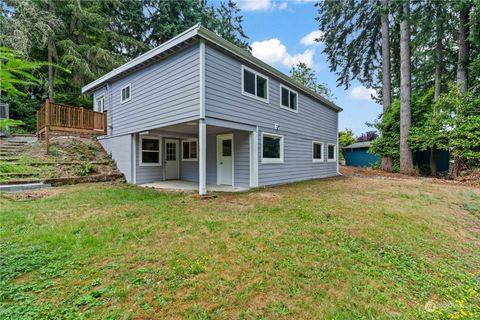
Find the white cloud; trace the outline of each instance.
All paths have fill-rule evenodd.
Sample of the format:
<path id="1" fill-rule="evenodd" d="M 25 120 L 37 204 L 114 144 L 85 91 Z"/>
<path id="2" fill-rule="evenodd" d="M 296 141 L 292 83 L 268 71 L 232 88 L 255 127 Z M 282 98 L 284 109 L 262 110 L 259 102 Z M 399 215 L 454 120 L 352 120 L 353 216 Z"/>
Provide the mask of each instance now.
<path id="1" fill-rule="evenodd" d="M 281 11 L 287 9 L 288 5 L 287 2 L 280 2 L 269 0 L 238 0 L 237 3 L 240 9 L 244 11 L 260 11 L 279 10 Z"/>
<path id="2" fill-rule="evenodd" d="M 237 2 L 240 9 L 244 11 L 266 11 L 271 9 L 272 8 L 272 4 L 271 0 L 243 0 Z"/>
<path id="3" fill-rule="evenodd" d="M 287 2 L 283 2 L 279 4 L 278 3 L 277 9 L 281 11 L 287 9 L 288 5 Z"/>
<path id="4" fill-rule="evenodd" d="M 315 30 L 306 35 L 300 39 L 300 43 L 304 45 L 314 45 L 320 43 L 314 40 L 316 39 L 321 39 L 323 36 L 323 32 L 319 30 Z"/>
<path id="5" fill-rule="evenodd" d="M 355 86 L 357 87 L 353 87 L 350 91 L 350 97 L 356 100 L 367 100 L 371 101 L 372 100 L 372 96 L 376 97 L 378 96 L 377 91 L 371 88 L 369 89 L 363 86 Z"/>
<path id="6" fill-rule="evenodd" d="M 270 40 L 260 41 L 255 41 L 252 45 L 252 54 L 256 57 L 265 62 L 272 65 L 282 66 L 290 68 L 295 65 L 299 62 L 303 62 L 312 67 L 314 66 L 313 57 L 316 49 L 306 49 L 303 53 L 291 54 L 288 52 L 286 46 L 279 40 L 275 38 Z"/>

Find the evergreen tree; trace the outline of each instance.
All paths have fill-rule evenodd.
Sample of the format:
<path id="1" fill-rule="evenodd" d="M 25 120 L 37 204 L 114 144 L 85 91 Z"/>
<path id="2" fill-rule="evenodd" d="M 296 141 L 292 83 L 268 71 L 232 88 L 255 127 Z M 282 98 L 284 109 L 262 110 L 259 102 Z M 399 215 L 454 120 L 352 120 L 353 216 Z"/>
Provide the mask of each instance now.
<path id="1" fill-rule="evenodd" d="M 295 80 L 305 86 L 311 89 L 320 95 L 332 100 L 336 98 L 330 88 L 328 88 L 326 84 L 320 83 L 318 82 L 317 77 L 315 71 L 304 63 L 300 62 L 296 64 L 298 65 L 292 66 L 290 73 L 291 78 Z"/>

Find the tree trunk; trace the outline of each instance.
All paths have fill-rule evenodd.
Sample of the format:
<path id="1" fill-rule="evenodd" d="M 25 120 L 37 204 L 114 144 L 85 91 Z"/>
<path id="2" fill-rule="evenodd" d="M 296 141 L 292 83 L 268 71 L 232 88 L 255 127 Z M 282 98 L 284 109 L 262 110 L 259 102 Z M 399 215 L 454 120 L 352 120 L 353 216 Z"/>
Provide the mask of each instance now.
<path id="1" fill-rule="evenodd" d="M 381 0 L 382 9 L 381 18 L 382 48 L 382 91 L 383 113 L 385 114 L 390 107 L 391 101 L 391 87 L 390 52 L 389 32 L 388 9 L 388 0 Z M 392 157 L 388 155 L 383 155 L 381 161 L 381 169 L 391 173 L 393 164 Z"/>
<path id="2" fill-rule="evenodd" d="M 411 89 L 411 74 L 410 39 L 409 12 L 409 1 L 405 1 L 402 6 L 403 8 L 403 16 L 400 25 L 400 172 L 406 174 L 411 174 L 413 165 L 412 153 L 407 141 L 411 124 L 411 109 L 410 105 Z"/>
<path id="3" fill-rule="evenodd" d="M 53 35 L 50 35 L 48 41 L 47 45 L 48 71 L 48 98 L 50 102 L 54 102 L 54 98 L 53 85 L 54 80 L 53 65 L 52 66 L 53 60 L 53 52 L 54 50 Z M 49 11 L 52 12 L 53 10 L 53 2 L 49 0 Z"/>
<path id="4" fill-rule="evenodd" d="M 431 147 L 430 158 L 430 173 L 432 176 L 436 176 L 437 174 L 437 149 L 436 145 L 434 145 Z"/>
<path id="5" fill-rule="evenodd" d="M 443 48 L 441 37 L 442 36 L 437 34 L 437 37 L 435 51 L 435 84 L 435 90 L 434 97 L 436 101 L 440 96 L 442 87 L 441 78 L 442 78 Z M 438 24 L 437 27 L 438 29 Z"/>
<path id="6" fill-rule="evenodd" d="M 443 58 L 443 53 L 442 36 L 441 31 L 442 27 L 438 16 L 440 13 L 441 8 L 437 7 L 436 31 L 435 61 L 435 88 L 434 99 L 438 100 L 440 97 L 442 89 L 442 80 Z M 437 175 L 437 145 L 433 144 L 430 151 L 430 173 L 433 177 Z"/>
<path id="7" fill-rule="evenodd" d="M 459 22 L 458 37 L 459 35 L 458 43 L 459 47 L 458 54 L 457 79 L 457 83 L 460 87 L 460 92 L 463 96 L 467 91 L 467 71 L 466 66 L 467 64 L 469 47 L 467 38 L 468 36 L 467 32 L 468 16 L 469 11 L 467 7 L 466 9 L 461 9 L 459 16 Z"/>
<path id="8" fill-rule="evenodd" d="M 460 94 L 465 95 L 468 89 L 467 76 L 467 71 L 466 67 L 468 62 L 469 49 L 468 38 L 468 22 L 469 6 L 462 8 L 459 14 L 459 26 L 458 31 L 459 35 L 458 42 L 459 47 L 458 52 L 457 79 L 457 83 L 460 87 Z M 452 173 L 455 178 L 460 175 L 462 159 L 458 156 L 454 156 L 454 167 Z"/>
<path id="9" fill-rule="evenodd" d="M 54 102 L 53 87 L 54 76 L 53 73 L 53 65 L 52 67 L 53 59 L 53 44 L 51 40 L 49 38 L 47 46 L 48 62 L 48 99 L 52 102 Z"/>

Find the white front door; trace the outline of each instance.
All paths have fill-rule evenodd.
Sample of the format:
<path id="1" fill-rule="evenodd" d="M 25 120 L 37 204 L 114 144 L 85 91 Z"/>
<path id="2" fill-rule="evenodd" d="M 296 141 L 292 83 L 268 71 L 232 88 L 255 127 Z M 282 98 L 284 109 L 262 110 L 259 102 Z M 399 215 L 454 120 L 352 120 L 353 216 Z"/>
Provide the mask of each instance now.
<path id="1" fill-rule="evenodd" d="M 177 140 L 165 139 L 165 180 L 174 180 L 179 179 L 179 141 Z"/>
<path id="2" fill-rule="evenodd" d="M 227 134 L 223 135 L 218 135 L 217 138 L 217 184 L 222 185 L 233 185 L 233 170 L 234 166 L 233 147 L 233 134 Z"/>

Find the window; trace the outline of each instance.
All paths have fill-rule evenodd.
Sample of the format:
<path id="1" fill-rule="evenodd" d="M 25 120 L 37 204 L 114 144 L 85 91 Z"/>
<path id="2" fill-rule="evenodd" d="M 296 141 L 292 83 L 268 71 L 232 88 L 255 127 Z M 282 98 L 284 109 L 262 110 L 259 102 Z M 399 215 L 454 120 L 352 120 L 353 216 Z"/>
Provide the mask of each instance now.
<path id="1" fill-rule="evenodd" d="M 131 98 L 131 84 L 129 84 L 123 87 L 122 86 L 121 93 L 121 103 L 123 103 L 129 101 Z"/>
<path id="2" fill-rule="evenodd" d="M 312 144 L 312 162 L 323 162 L 323 143 L 315 141 Z"/>
<path id="3" fill-rule="evenodd" d="M 148 137 L 140 136 L 140 166 L 161 166 L 161 138 L 153 137 Z"/>
<path id="4" fill-rule="evenodd" d="M 96 107 L 96 111 L 101 112 L 105 112 L 104 107 L 104 95 L 100 95 L 102 96 L 97 97 L 95 101 Z"/>
<path id="5" fill-rule="evenodd" d="M 289 110 L 297 112 L 298 110 L 298 96 L 297 92 L 294 91 L 287 88 L 282 85 L 280 85 L 280 89 L 281 93 L 280 103 L 281 107 L 285 108 Z"/>
<path id="6" fill-rule="evenodd" d="M 329 162 L 333 162 L 336 161 L 336 145 L 332 144 L 328 144 L 328 151 L 327 149 L 328 155 L 328 160 Z"/>
<path id="7" fill-rule="evenodd" d="M 268 103 L 268 78 L 242 65 L 242 92 L 243 94 L 260 100 Z"/>
<path id="8" fill-rule="evenodd" d="M 283 136 L 274 134 L 266 133 L 262 133 L 262 163 L 283 163 Z"/>
<path id="9" fill-rule="evenodd" d="M 198 159 L 198 143 L 196 139 L 191 139 L 193 140 L 186 140 L 182 141 L 182 161 L 197 161 Z"/>
<path id="10" fill-rule="evenodd" d="M 225 157 L 231 157 L 232 155 L 232 140 L 230 139 L 226 139 L 222 140 L 222 156 Z"/>

